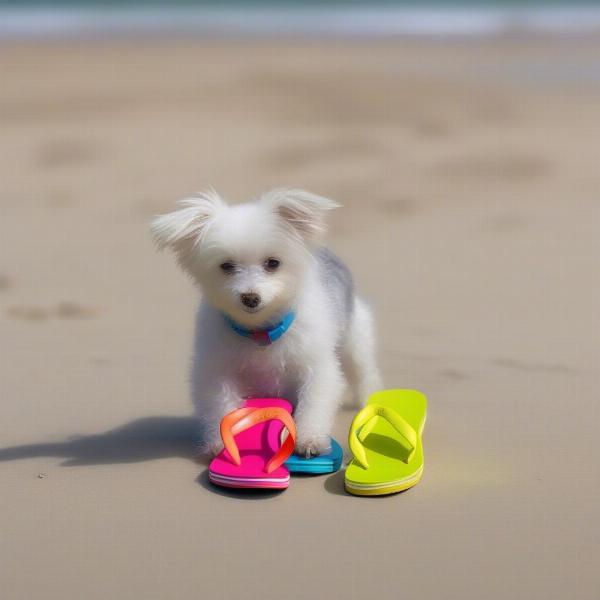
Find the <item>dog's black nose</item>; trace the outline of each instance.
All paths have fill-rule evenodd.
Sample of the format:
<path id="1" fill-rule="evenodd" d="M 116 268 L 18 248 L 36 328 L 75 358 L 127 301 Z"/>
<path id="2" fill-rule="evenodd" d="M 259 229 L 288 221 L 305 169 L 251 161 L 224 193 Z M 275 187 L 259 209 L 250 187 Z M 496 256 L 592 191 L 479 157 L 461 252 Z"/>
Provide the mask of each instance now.
<path id="1" fill-rule="evenodd" d="M 241 296 L 241 301 L 246 307 L 251 308 L 256 308 L 260 304 L 261 300 L 259 295 L 255 293 L 242 293 Z"/>

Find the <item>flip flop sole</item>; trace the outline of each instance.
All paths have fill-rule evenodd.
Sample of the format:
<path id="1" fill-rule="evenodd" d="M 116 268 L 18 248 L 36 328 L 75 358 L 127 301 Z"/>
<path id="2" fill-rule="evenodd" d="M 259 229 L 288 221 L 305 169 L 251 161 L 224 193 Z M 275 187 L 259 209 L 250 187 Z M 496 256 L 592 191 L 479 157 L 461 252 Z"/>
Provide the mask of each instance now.
<path id="1" fill-rule="evenodd" d="M 413 477 L 397 481 L 377 484 L 357 484 L 345 480 L 345 490 L 354 495 L 368 496 L 381 495 L 387 495 L 401 492 L 409 489 L 416 485 L 422 479 L 423 469 L 422 467 Z"/>
<path id="2" fill-rule="evenodd" d="M 214 484 L 219 486 L 233 488 L 250 488 L 273 489 L 286 489 L 289 485 L 290 480 L 289 476 L 286 478 L 254 478 L 230 477 L 219 475 L 209 472 L 209 481 Z"/>
<path id="3" fill-rule="evenodd" d="M 286 461 L 285 466 L 289 469 L 290 473 L 311 474 L 328 474 L 333 473 L 339 470 L 341 466 L 343 458 L 343 451 L 340 445 L 335 439 L 331 438 L 331 449 L 328 453 L 310 458 L 301 457 L 297 455 L 293 455 Z"/>

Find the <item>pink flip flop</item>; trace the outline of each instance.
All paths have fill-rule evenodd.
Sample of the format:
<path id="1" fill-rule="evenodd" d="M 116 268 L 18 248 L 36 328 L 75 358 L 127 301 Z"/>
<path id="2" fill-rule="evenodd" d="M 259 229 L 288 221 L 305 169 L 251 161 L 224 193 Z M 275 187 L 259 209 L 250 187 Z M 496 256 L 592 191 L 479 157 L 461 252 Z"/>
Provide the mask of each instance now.
<path id="1" fill-rule="evenodd" d="M 296 436 L 295 425 L 291 415 L 292 405 L 285 400 L 277 398 L 247 399 L 241 408 L 235 410 L 224 417 L 220 426 L 224 447 L 220 454 L 214 458 L 209 467 L 209 480 L 216 485 L 237 488 L 267 488 L 284 489 L 288 487 L 290 478 L 289 471 L 283 464 L 294 450 Z M 288 435 L 282 443 L 281 435 L 284 428 L 288 429 Z"/>

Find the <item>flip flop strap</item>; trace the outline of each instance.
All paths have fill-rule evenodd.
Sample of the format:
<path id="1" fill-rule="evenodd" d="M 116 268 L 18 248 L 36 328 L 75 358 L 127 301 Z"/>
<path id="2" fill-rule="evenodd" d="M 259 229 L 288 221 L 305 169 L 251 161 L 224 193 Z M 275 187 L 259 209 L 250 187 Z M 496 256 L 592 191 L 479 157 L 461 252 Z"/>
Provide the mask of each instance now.
<path id="1" fill-rule="evenodd" d="M 295 446 L 296 434 L 295 424 L 289 412 L 281 407 L 267 407 L 263 408 L 253 407 L 246 407 L 232 411 L 223 418 L 220 425 L 220 431 L 224 446 L 236 466 L 241 466 L 241 459 L 235 439 L 236 435 L 262 422 L 273 420 L 279 420 L 290 433 L 283 442 L 278 450 L 268 462 L 265 468 L 266 473 L 270 473 L 282 465 L 293 452 Z"/>
<path id="2" fill-rule="evenodd" d="M 410 462 L 416 449 L 418 436 L 414 428 L 396 411 L 389 407 L 377 404 L 367 404 L 355 417 L 350 428 L 348 439 L 350 449 L 355 459 L 363 468 L 367 469 L 369 465 L 367 459 L 365 449 L 362 443 L 361 436 L 361 429 L 375 418 L 380 417 L 386 420 L 401 436 L 405 441 L 405 446 L 409 451 L 407 462 Z"/>

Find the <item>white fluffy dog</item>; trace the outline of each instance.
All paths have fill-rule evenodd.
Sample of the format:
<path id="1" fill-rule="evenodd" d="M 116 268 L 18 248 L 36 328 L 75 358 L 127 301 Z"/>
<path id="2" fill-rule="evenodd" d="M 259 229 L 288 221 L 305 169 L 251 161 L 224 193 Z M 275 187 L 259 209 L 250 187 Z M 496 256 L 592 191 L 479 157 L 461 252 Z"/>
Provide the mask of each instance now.
<path id="1" fill-rule="evenodd" d="M 229 206 L 213 190 L 181 201 L 182 209 L 154 218 L 152 231 L 159 248 L 169 247 L 174 251 L 180 265 L 200 287 L 204 296 L 197 313 L 192 379 L 193 402 L 201 425 L 201 452 L 214 455 L 221 447 L 219 425 L 223 416 L 239 406 L 244 397 L 284 397 L 293 404 L 297 433 L 296 453 L 307 456 L 323 453 L 329 447 L 332 424 L 344 390 L 343 369 L 350 384 L 356 405 L 362 404 L 370 392 L 381 387 L 375 360 L 375 341 L 371 314 L 366 304 L 354 294 L 351 274 L 338 258 L 319 244 L 325 229 L 325 213 L 339 205 L 332 201 L 301 190 L 276 188 L 250 203 Z"/>

